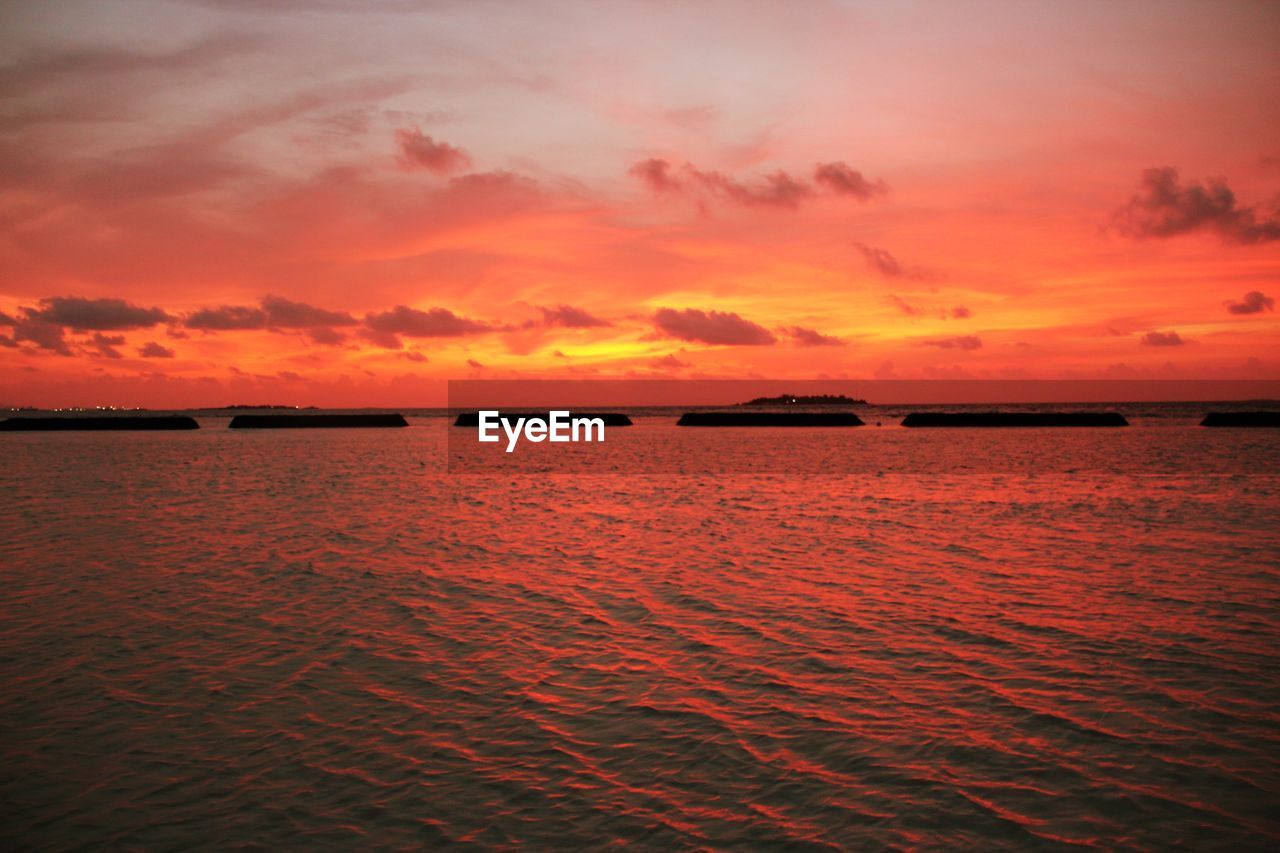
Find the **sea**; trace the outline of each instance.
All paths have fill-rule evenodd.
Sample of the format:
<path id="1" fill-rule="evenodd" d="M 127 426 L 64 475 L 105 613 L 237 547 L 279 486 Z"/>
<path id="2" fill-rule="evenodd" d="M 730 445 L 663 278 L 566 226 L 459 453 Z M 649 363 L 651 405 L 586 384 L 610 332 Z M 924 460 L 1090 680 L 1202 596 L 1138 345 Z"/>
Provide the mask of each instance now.
<path id="1" fill-rule="evenodd" d="M 641 410 L 580 468 L 565 464 L 475 466 L 455 452 L 447 411 L 407 410 L 408 429 L 227 430 L 227 410 L 196 411 L 200 431 L 0 433 L 0 840 L 7 849 L 796 849 L 1277 849 L 1280 823 L 1280 430 L 1199 428 L 1206 404 L 1108 404 L 1130 416 L 1129 428 L 906 430 L 893 407 L 858 410 L 868 425 L 854 429 L 683 429 L 668 409 Z"/>

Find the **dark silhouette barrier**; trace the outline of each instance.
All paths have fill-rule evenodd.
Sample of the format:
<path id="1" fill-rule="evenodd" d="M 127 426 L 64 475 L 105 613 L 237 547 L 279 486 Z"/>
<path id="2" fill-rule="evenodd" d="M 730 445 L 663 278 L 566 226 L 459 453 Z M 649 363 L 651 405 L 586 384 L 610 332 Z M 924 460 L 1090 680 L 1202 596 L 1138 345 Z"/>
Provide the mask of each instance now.
<path id="1" fill-rule="evenodd" d="M 585 418 L 592 419 L 601 419 L 606 427 L 613 426 L 630 426 L 634 424 L 628 415 L 619 413 L 579 412 L 570 410 L 569 419 Z M 500 412 L 500 420 L 511 422 L 521 418 L 528 419 L 533 418 L 549 421 L 550 413 L 546 411 L 541 412 Z M 453 425 L 459 427 L 479 427 L 479 412 L 464 412 L 457 415 Z"/>
<path id="2" fill-rule="evenodd" d="M 677 426 L 708 427 L 851 427 L 863 425 L 863 421 L 855 414 L 846 412 L 761 412 L 736 411 L 732 412 L 690 412 L 683 414 L 677 422 Z"/>
<path id="3" fill-rule="evenodd" d="M 1211 412 L 1201 421 L 1201 426 L 1210 427 L 1280 427 L 1280 411 L 1251 411 L 1249 412 Z"/>
<path id="4" fill-rule="evenodd" d="M 403 416 L 397 413 L 388 414 L 329 414 L 307 415 L 235 415 L 228 426 L 233 429 L 283 429 L 306 428 L 383 428 L 408 427 L 407 423 Z"/>
<path id="5" fill-rule="evenodd" d="M 184 416 L 69 416 L 65 417 L 22 417 L 10 418 L 0 423 L 0 431 L 66 431 L 81 430 L 104 431 L 147 430 L 151 431 L 170 430 L 196 430 L 200 426 L 193 418 Z"/>
<path id="6" fill-rule="evenodd" d="M 1116 412 L 914 412 L 907 415 L 900 424 L 905 427 L 1123 427 L 1129 425 L 1125 417 Z"/>

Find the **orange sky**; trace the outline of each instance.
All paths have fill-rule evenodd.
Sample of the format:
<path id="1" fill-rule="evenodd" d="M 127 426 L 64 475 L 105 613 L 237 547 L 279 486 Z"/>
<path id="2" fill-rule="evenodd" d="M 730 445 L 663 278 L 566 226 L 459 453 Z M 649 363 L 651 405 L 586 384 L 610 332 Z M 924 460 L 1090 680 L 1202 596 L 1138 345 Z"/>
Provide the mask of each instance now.
<path id="1" fill-rule="evenodd" d="M 4 4 L 0 15 L 0 405 L 213 405 L 229 403 L 407 406 L 443 403 L 444 379 L 536 377 L 1015 378 L 1280 378 L 1280 107 L 1280 5 L 1263 3 L 1035 3 L 489 2 L 251 3 L 196 1 Z"/>

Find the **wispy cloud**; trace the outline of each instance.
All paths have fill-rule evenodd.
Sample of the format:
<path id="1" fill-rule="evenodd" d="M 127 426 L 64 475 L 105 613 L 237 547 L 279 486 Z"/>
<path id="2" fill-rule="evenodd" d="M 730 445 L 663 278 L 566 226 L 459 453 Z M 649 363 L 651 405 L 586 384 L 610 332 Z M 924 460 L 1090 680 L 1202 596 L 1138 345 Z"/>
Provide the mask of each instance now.
<path id="1" fill-rule="evenodd" d="M 979 349 L 983 345 L 979 336 L 967 335 L 965 336 L 955 336 L 927 339 L 923 341 L 923 345 L 947 349 L 954 349 L 970 351 Z"/>
<path id="2" fill-rule="evenodd" d="M 848 197 L 864 202 L 888 191 L 883 181 L 869 181 L 858 172 L 839 162 L 821 164 L 815 168 L 812 181 L 796 177 L 781 169 L 746 182 L 718 171 L 700 169 L 688 163 L 677 169 L 668 160 L 651 158 L 634 163 L 629 172 L 653 192 L 661 194 L 683 194 L 705 201 L 717 201 L 745 207 L 762 207 L 795 210 L 805 201 L 818 196 L 821 189 L 831 195 Z"/>

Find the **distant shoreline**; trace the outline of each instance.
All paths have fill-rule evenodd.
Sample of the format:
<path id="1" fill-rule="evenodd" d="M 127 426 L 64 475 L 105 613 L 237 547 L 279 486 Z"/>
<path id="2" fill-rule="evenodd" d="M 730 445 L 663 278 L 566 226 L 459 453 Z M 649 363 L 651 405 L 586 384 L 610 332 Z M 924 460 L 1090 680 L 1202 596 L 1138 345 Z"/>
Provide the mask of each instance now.
<path id="1" fill-rule="evenodd" d="M 792 405 L 820 406 L 825 405 L 857 405 L 875 409 L 904 409 L 913 408 L 936 409 L 1042 409 L 1048 407 L 1198 407 L 1249 407 L 1280 410 L 1280 399 L 1254 398 L 1250 399 L 1214 399 L 1146 401 L 1091 401 L 1071 400 L 1044 402 L 878 402 L 855 400 L 850 403 L 774 403 L 740 402 L 695 404 L 679 403 L 644 403 L 612 406 L 587 404 L 577 408 L 583 410 L 624 411 L 649 410 L 705 410 L 753 405 L 788 408 Z M 427 412 L 449 415 L 475 410 L 475 406 L 378 406 L 346 407 L 238 404 L 227 406 L 202 406 L 169 408 L 112 406 L 54 407 L 16 406 L 0 407 L 0 414 L 77 414 L 182 413 L 230 413 L 246 411 L 313 412 Z"/>

